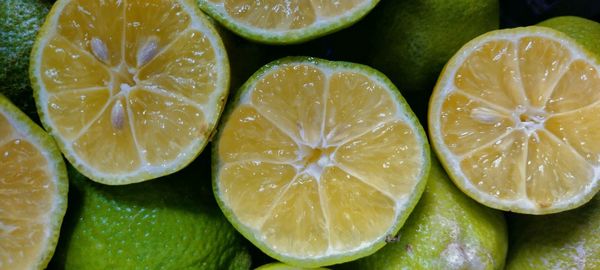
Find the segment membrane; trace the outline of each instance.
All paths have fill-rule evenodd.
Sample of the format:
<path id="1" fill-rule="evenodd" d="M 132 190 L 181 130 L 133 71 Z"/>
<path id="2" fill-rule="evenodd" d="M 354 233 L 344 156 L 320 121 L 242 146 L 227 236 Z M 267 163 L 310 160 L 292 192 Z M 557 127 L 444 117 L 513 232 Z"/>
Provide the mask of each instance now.
<path id="1" fill-rule="evenodd" d="M 593 168 L 567 144 L 553 137 L 544 131 L 538 131 L 536 136 L 530 136 L 529 143 L 526 186 L 528 198 L 533 201 L 541 208 L 551 207 L 554 203 L 570 199 L 571 197 L 579 194 L 594 176 Z"/>
<path id="2" fill-rule="evenodd" d="M 369 185 L 336 167 L 329 167 L 325 169 L 322 179 L 323 193 L 328 208 L 330 228 L 331 246 L 335 251 L 348 251 L 362 244 L 369 244 L 375 239 L 382 236 L 393 224 L 395 220 L 395 202 L 387 196 Z"/>
<path id="3" fill-rule="evenodd" d="M 294 179 L 296 172 L 292 166 L 284 164 L 275 164 L 264 162 L 259 162 L 250 161 L 246 162 L 226 164 L 219 172 L 220 176 L 219 189 L 224 199 L 235 213 L 240 222 L 247 224 L 250 228 L 258 230 L 267 216 L 278 201 L 277 200 L 285 189 Z"/>
<path id="4" fill-rule="evenodd" d="M 517 199 L 523 197 L 523 185 L 525 174 L 525 168 L 527 149 L 527 138 L 524 132 L 515 131 L 504 137 L 500 137 L 492 144 L 477 150 L 460 162 L 460 167 L 474 187 L 486 193 L 501 199 Z"/>
<path id="5" fill-rule="evenodd" d="M 443 130 L 442 136 L 445 144 L 455 155 L 461 155 L 473 149 L 476 149 L 494 140 L 507 132 L 513 127 L 514 123 L 510 116 L 505 113 L 497 110 L 486 102 L 475 101 L 457 91 L 447 96 L 442 105 L 441 116 L 441 130 Z"/>
<path id="6" fill-rule="evenodd" d="M 106 48 L 106 58 L 103 62 L 111 66 L 117 66 L 121 63 L 122 55 L 123 28 L 124 22 L 124 8 L 123 1 L 110 0 L 104 1 L 75 0 L 70 2 L 61 12 L 57 27 L 58 34 L 71 42 L 80 50 L 84 51 L 91 55 L 94 55 L 93 43 L 93 39 L 100 41 Z"/>
<path id="7" fill-rule="evenodd" d="M 59 92 L 50 96 L 48 109 L 49 117 L 55 124 L 59 133 L 67 140 L 72 140 L 80 133 L 82 129 L 97 118 L 102 113 L 105 106 L 108 102 L 110 97 L 110 90 L 106 88 L 97 88 L 99 89 L 88 91 L 71 91 Z"/>
<path id="8" fill-rule="evenodd" d="M 111 80 L 110 74 L 107 68 L 100 62 L 96 60 L 92 54 L 84 52 L 72 45 L 65 39 L 61 37 L 55 37 L 51 39 L 43 50 L 42 56 L 41 71 L 42 80 L 48 92 L 53 93 L 68 90 L 96 87 L 108 87 Z"/>
<path id="9" fill-rule="evenodd" d="M 567 69 L 572 57 L 570 51 L 561 44 L 555 41 L 540 37 L 525 37 L 520 40 L 518 44 L 519 48 L 519 61 L 520 75 L 522 80 L 525 93 L 531 105 L 537 108 L 543 108 L 552 92 L 556 84 Z"/>
<path id="10" fill-rule="evenodd" d="M 546 129 L 557 137 L 569 145 L 574 149 L 589 162 L 597 166 L 600 165 L 600 105 L 581 109 L 567 114 L 554 116 L 548 119 L 545 124 Z"/>
<path id="11" fill-rule="evenodd" d="M 312 146 L 318 145 L 321 141 L 321 135 L 324 113 L 324 98 L 325 76 L 322 71 L 313 66 L 302 64 L 293 64 L 289 65 L 285 65 L 273 72 L 265 76 L 257 82 L 251 94 L 251 102 L 254 106 L 263 116 L 267 116 L 271 120 L 279 127 L 283 130 L 287 131 L 296 139 L 304 142 Z"/>
<path id="12" fill-rule="evenodd" d="M 306 257 L 319 256 L 325 253 L 328 247 L 328 230 L 319 197 L 318 190 L 318 184 L 316 179 L 306 174 L 300 174 L 290 186 L 272 212 L 270 216 L 265 222 L 261 230 L 263 239 L 269 246 L 283 254 L 294 254 L 295 257 Z"/>
<path id="13" fill-rule="evenodd" d="M 562 113 L 576 110 L 600 101 L 600 77 L 597 70 L 588 63 L 582 60 L 575 60 L 569 67 L 556 86 L 546 105 L 546 110 L 550 113 Z"/>
<path id="14" fill-rule="evenodd" d="M 157 55 L 140 70 L 137 77 L 142 80 L 141 84 L 146 88 L 155 88 L 170 92 L 179 94 L 189 99 L 198 104 L 204 104 L 208 103 L 209 97 L 216 87 L 217 78 L 224 75 L 218 73 L 214 51 L 209 39 L 202 33 L 198 31 L 190 31 L 183 34 L 161 53 Z"/>
<path id="15" fill-rule="evenodd" d="M 519 70 L 515 45 L 511 41 L 505 40 L 497 40 L 488 42 L 478 47 L 464 62 L 457 70 L 454 80 L 455 86 L 473 96 L 474 96 L 507 109 L 513 109 L 520 105 L 526 105 L 527 103 L 523 93 L 521 82 L 518 70 Z"/>
<path id="16" fill-rule="evenodd" d="M 377 127 L 371 131 L 339 147 L 335 154 L 334 161 L 353 174 L 368 182 L 379 190 L 390 193 L 394 199 L 399 199 L 410 194 L 422 172 L 420 164 L 424 164 L 421 154 L 423 150 L 418 147 L 419 143 L 413 131 L 405 124 L 401 122 L 391 122 Z"/>
<path id="17" fill-rule="evenodd" d="M 139 61 L 142 55 L 150 49 L 155 48 L 155 54 L 159 52 L 176 39 L 188 26 L 191 20 L 189 14 L 183 10 L 181 6 L 178 2 L 167 0 L 155 0 L 151 1 L 143 0 L 127 0 L 125 13 L 126 17 L 126 21 L 125 32 L 126 42 L 124 46 L 125 52 L 125 62 L 131 67 L 140 67 L 144 65 L 145 61 Z M 111 18 L 109 16 L 104 18 Z"/>
<path id="18" fill-rule="evenodd" d="M 290 162 L 296 159 L 298 155 L 298 147 L 294 141 L 277 127 L 266 119 L 252 107 L 244 105 L 239 107 L 230 115 L 219 142 L 219 156 L 224 162 L 228 162 L 248 160 Z"/>
<path id="19" fill-rule="evenodd" d="M 366 76 L 355 72 L 340 72 L 332 75 L 329 82 L 329 90 L 327 95 L 326 116 L 323 134 L 326 140 L 329 145 L 338 145 L 346 140 L 360 135 L 372 129 L 386 121 L 394 117 L 397 112 L 396 106 L 390 98 L 390 95 L 383 87 Z"/>
<path id="20" fill-rule="evenodd" d="M 128 106 L 132 114 L 133 127 L 138 149 L 143 155 L 148 164 L 146 165 L 159 166 L 164 165 L 178 158 L 184 153 L 185 148 L 195 144 L 206 137 L 210 131 L 206 123 L 203 112 L 193 105 L 177 99 L 148 91 L 143 89 L 136 88 L 131 91 L 128 101 Z"/>
<path id="21" fill-rule="evenodd" d="M 134 171 L 141 166 L 141 162 L 129 123 L 130 119 L 127 113 L 122 114 L 122 128 L 118 128 L 113 125 L 113 108 L 120 103 L 125 112 L 129 109 L 126 101 L 122 98 L 118 98 L 111 101 L 107 110 L 104 111 L 98 119 L 94 121 L 88 129 L 83 131 L 83 134 L 72 143 L 73 150 L 77 153 L 78 157 L 88 164 L 92 167 L 104 172 L 114 174 L 124 173 Z"/>

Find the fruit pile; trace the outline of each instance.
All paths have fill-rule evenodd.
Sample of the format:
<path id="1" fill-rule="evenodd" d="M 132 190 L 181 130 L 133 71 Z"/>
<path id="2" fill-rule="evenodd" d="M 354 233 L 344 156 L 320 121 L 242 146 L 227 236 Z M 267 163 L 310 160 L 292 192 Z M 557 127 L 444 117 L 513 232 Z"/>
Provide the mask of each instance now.
<path id="1" fill-rule="evenodd" d="M 2 0 L 0 8 L 0 269 L 335 269 L 600 269 L 600 65 L 600 23 L 580 17 L 561 16 L 508 28 L 516 4 L 494 0 L 350 0 L 344 1 L 216 0 Z M 531 1 L 526 2 L 538 11 L 566 5 Z M 600 8 L 589 2 L 586 9 Z"/>

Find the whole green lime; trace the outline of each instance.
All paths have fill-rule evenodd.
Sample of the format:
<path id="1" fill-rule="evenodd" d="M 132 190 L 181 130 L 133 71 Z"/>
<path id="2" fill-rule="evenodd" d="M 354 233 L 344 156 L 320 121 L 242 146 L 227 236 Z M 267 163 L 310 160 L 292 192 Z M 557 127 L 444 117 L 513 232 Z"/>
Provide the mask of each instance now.
<path id="1" fill-rule="evenodd" d="M 590 202 L 577 209 L 557 214 L 541 216 L 515 215 L 509 219 L 510 237 L 510 247 L 507 258 L 507 269 L 594 269 L 600 269 L 600 195 L 596 195 Z"/>
<path id="2" fill-rule="evenodd" d="M 74 187 L 71 191 L 70 203 L 53 266 L 58 269 L 236 269 L 250 269 L 251 260 L 245 241 L 226 220 L 216 204 L 213 197 L 208 167 L 198 170 L 198 164 L 209 161 L 202 158 L 185 169 L 173 175 L 152 181 L 124 186 L 106 186 L 92 182 L 71 168 L 70 177 Z"/>
<path id="3" fill-rule="evenodd" d="M 591 52 L 600 55 L 600 23 L 580 17 L 572 16 L 563 16 L 559 17 L 555 17 L 539 23 L 538 25 L 548 27 L 565 33 L 572 38 L 574 38 L 581 45 Z"/>
<path id="4" fill-rule="evenodd" d="M 53 1 L 43 0 L 1 0 L 0 5 L 0 81 L 0 92 L 6 96 L 22 110 L 32 118 L 37 119 L 37 115 L 30 85 L 28 72 L 29 62 L 29 55 L 39 28 L 52 5 Z"/>
<path id="5" fill-rule="evenodd" d="M 397 235 L 388 237 L 388 244 L 379 251 L 368 257 L 343 265 L 344 269 L 376 269 L 380 270 L 397 269 L 503 269 L 507 250 L 507 231 L 504 218 L 501 212 L 482 206 L 465 195 L 451 183 L 446 174 L 437 160 L 432 160 L 431 170 L 427 185 L 422 197 L 405 224 Z"/>
<path id="6" fill-rule="evenodd" d="M 413 0 L 409 1 L 383 0 L 373 11 L 369 16 L 370 63 L 373 67 L 382 71 L 403 91 L 410 92 L 431 92 L 439 74 L 446 62 L 463 44 L 479 35 L 499 27 L 499 5 L 498 0 L 457 0 L 453 1 L 439 0 Z"/>

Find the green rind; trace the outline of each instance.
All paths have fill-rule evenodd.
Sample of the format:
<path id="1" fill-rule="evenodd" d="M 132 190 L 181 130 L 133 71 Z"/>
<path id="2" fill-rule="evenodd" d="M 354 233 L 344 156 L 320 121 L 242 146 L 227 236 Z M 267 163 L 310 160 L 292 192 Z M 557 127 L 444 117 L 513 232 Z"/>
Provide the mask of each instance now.
<path id="1" fill-rule="evenodd" d="M 232 20 L 207 0 L 196 0 L 201 9 L 227 28 L 233 32 L 247 39 L 257 42 L 274 45 L 285 45 L 296 44 L 312 40 L 343 29 L 348 27 L 357 22 L 370 12 L 376 6 L 380 0 L 369 0 L 372 2 L 367 6 L 339 19 L 330 22 L 322 26 L 312 26 L 298 30 L 290 30 L 279 33 L 271 34 L 265 34 L 254 30 L 250 27 L 243 26 L 241 23 L 237 23 Z"/>
<path id="2" fill-rule="evenodd" d="M 509 29 L 494 30 L 480 36 L 466 43 L 447 63 L 441 73 L 430 99 L 428 114 L 429 134 L 432 139 L 431 145 L 445 170 L 456 185 L 461 191 L 478 202 L 489 207 L 500 210 L 524 214 L 541 215 L 556 213 L 576 208 L 583 205 L 592 199 L 594 195 L 600 191 L 600 181 L 596 180 L 589 193 L 582 197 L 579 201 L 573 202 L 559 209 L 555 208 L 533 209 L 525 208 L 518 206 L 508 206 L 503 204 L 488 200 L 479 194 L 465 187 L 463 182 L 469 181 L 466 179 L 462 180 L 458 169 L 454 169 L 450 164 L 451 157 L 447 157 L 441 149 L 445 148 L 441 140 L 441 136 L 435 133 L 437 128 L 440 124 L 434 111 L 435 103 L 439 98 L 438 96 L 443 83 L 450 80 L 447 69 L 454 68 L 456 58 L 461 57 L 461 52 L 468 50 L 476 46 L 494 35 L 507 35 L 523 33 L 544 33 L 563 40 L 569 43 L 583 54 L 587 56 L 586 59 L 594 63 L 600 69 L 600 63 L 595 55 L 589 52 L 577 42 L 564 33 L 547 27 L 535 26 L 529 26 Z"/>
<path id="3" fill-rule="evenodd" d="M 539 23 L 538 26 L 548 27 L 566 34 L 575 40 L 589 51 L 597 56 L 600 56 L 600 23 L 580 17 L 570 16 L 561 16 L 552 18 Z"/>
<path id="4" fill-rule="evenodd" d="M 28 75 L 29 55 L 38 30 L 52 5 L 52 2 L 48 0 L 2 0 L 0 3 L 0 83 L 0 93 L 2 93 L 30 117 L 37 122 L 37 113 Z"/>
<path id="5" fill-rule="evenodd" d="M 65 222 L 61 240 L 52 264 L 55 269 L 88 269 L 152 269 L 219 270 L 223 269 L 238 270 L 250 269 L 251 259 L 247 242 L 227 221 L 216 204 L 212 195 L 208 155 L 202 155 L 189 167 L 175 174 L 153 181 L 123 186 L 107 186 L 92 182 L 71 167 L 69 171 L 73 188 L 72 197 L 76 204 L 69 208 Z"/>
<path id="6" fill-rule="evenodd" d="M 589 203 L 577 209 L 553 215 L 541 216 L 517 215 L 509 216 L 510 246 L 507 259 L 507 270 L 550 269 L 600 269 L 600 195 L 596 195 Z"/>
<path id="7" fill-rule="evenodd" d="M 233 110 L 239 105 L 241 97 L 251 90 L 258 80 L 269 71 L 283 64 L 303 63 L 331 68 L 343 68 L 350 70 L 359 71 L 371 77 L 375 77 L 387 87 L 396 98 L 397 103 L 417 132 L 423 142 L 424 168 L 423 175 L 415 187 L 413 192 L 407 202 L 405 210 L 399 215 L 395 224 L 390 230 L 390 235 L 395 235 L 400 229 L 419 200 L 425 188 L 431 165 L 430 148 L 425 132 L 414 114 L 398 90 L 386 76 L 380 72 L 367 66 L 350 62 L 332 61 L 309 57 L 287 57 L 272 62 L 264 66 L 251 76 L 249 80 L 243 84 L 233 100 L 229 103 L 221 120 L 214 142 L 212 150 L 212 165 L 213 191 L 219 206 L 232 225 L 247 239 L 266 254 L 280 261 L 294 266 L 311 268 L 343 263 L 370 255 L 374 253 L 385 245 L 385 239 L 376 242 L 371 246 L 355 252 L 334 256 L 328 256 L 316 259 L 300 259 L 279 254 L 260 241 L 252 232 L 238 221 L 234 214 L 225 204 L 221 198 L 218 186 L 218 177 L 221 164 L 218 153 L 218 142 L 224 126 L 228 121 Z"/>
<path id="8" fill-rule="evenodd" d="M 503 269 L 508 246 L 508 235 L 505 221 L 502 212 L 481 205 L 462 193 L 450 180 L 437 160 L 433 157 L 431 169 L 425 192 L 398 235 L 399 240 L 389 244 L 371 256 L 342 265 L 342 269 L 373 269 L 382 270 L 405 269 Z"/>
<path id="9" fill-rule="evenodd" d="M 489 31 L 498 29 L 500 21 L 499 0 L 423 0 L 397 1 L 383 1 L 368 17 L 367 39 L 370 43 L 368 64 L 386 74 L 406 94 L 416 95 L 415 100 L 421 99 L 426 100 L 428 95 L 432 90 L 443 66 L 462 45 L 477 36 Z"/>
<path id="10" fill-rule="evenodd" d="M 88 168 L 88 166 L 81 163 L 76 156 L 68 151 L 65 142 L 63 142 L 58 131 L 53 128 L 49 116 L 45 115 L 41 105 L 40 88 L 41 90 L 41 78 L 36 77 L 36 66 L 38 65 L 36 55 L 41 53 L 40 44 L 45 35 L 53 31 L 51 23 L 56 17 L 60 15 L 57 11 L 62 9 L 64 5 L 68 4 L 71 0 L 58 0 L 54 5 L 41 28 L 31 51 L 29 71 L 29 75 L 37 109 L 41 122 L 45 130 L 54 137 L 61 151 L 67 160 L 81 173 L 90 179 L 96 182 L 108 185 L 124 185 L 146 181 L 154 179 L 174 173 L 184 168 L 194 161 L 204 149 L 209 142 L 212 135 L 214 133 L 225 106 L 229 91 L 230 79 L 230 67 L 225 46 L 213 24 L 192 0 L 178 0 L 185 2 L 185 4 L 194 10 L 195 14 L 192 14 L 200 20 L 209 32 L 205 34 L 214 36 L 217 44 L 212 44 L 215 46 L 215 50 L 220 51 L 223 57 L 224 77 L 223 93 L 218 99 L 220 104 L 213 123 L 208 123 L 209 128 L 204 136 L 206 139 L 198 145 L 197 149 L 190 149 L 190 155 L 175 166 L 165 169 L 159 173 L 141 172 L 130 176 L 112 177 L 104 177 L 96 175 L 93 168 Z"/>
<path id="11" fill-rule="evenodd" d="M 59 194 L 55 194 L 56 208 L 52 214 L 50 214 L 51 218 L 50 230 L 52 233 L 45 248 L 46 252 L 39 257 L 39 262 L 36 266 L 37 269 L 45 269 L 53 255 L 58 241 L 60 229 L 67 207 L 67 201 L 69 185 L 66 168 L 60 152 L 53 139 L 43 129 L 38 126 L 4 96 L 0 93 L 0 112 L 6 115 L 10 120 L 19 123 L 19 126 L 14 128 L 23 136 L 30 140 L 37 146 L 43 147 L 44 153 L 50 157 L 47 161 L 54 173 L 55 182 Z"/>

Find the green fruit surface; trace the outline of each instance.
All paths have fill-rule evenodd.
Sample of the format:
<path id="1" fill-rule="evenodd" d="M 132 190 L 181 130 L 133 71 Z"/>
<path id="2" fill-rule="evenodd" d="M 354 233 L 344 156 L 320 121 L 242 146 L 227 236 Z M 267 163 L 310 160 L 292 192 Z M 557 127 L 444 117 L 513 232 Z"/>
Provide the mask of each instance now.
<path id="1" fill-rule="evenodd" d="M 208 159 L 199 158 L 196 163 L 176 174 L 149 182 L 122 186 L 107 186 L 94 183 L 72 169 L 71 180 L 75 187 L 72 195 L 74 203 L 69 206 L 65 228 L 62 233 L 54 264 L 57 269 L 201 269 L 249 269 L 251 262 L 246 243 L 227 221 L 219 210 L 211 194 L 210 174 L 208 168 L 197 168 L 202 163 L 206 163 Z"/>
<path id="2" fill-rule="evenodd" d="M 505 221 L 501 212 L 482 206 L 466 196 L 457 188 L 450 181 L 439 163 L 433 160 L 427 185 L 422 197 L 395 239 L 390 239 L 386 246 L 371 256 L 343 265 L 343 269 L 376 269 L 380 270 L 405 269 L 503 269 L 507 248 L 507 231 Z"/>
<path id="3" fill-rule="evenodd" d="M 555 17 L 542 22 L 537 25 L 547 27 L 563 32 L 574 39 L 590 52 L 600 56 L 600 23 L 580 17 L 570 16 L 562 16 L 560 17 Z"/>
<path id="4" fill-rule="evenodd" d="M 600 269 L 600 195 L 596 195 L 591 201 L 579 208 L 561 213 L 543 216 L 515 215 L 509 219 L 510 245 L 507 260 L 507 269 L 511 270 L 544 269 Z"/>
<path id="5" fill-rule="evenodd" d="M 44 0 L 0 0 L 0 92 L 6 96 L 22 110 L 32 118 L 37 119 L 37 114 L 30 84 L 28 71 L 29 65 L 29 56 L 38 31 L 52 5 L 52 1 Z"/>
<path id="6" fill-rule="evenodd" d="M 370 65 L 386 74 L 402 91 L 430 93 L 441 70 L 450 57 L 466 42 L 479 35 L 499 27 L 499 5 L 498 0 L 413 0 L 409 1 L 389 0 L 383 0 L 368 17 L 371 22 L 369 39 L 371 43 Z"/>

